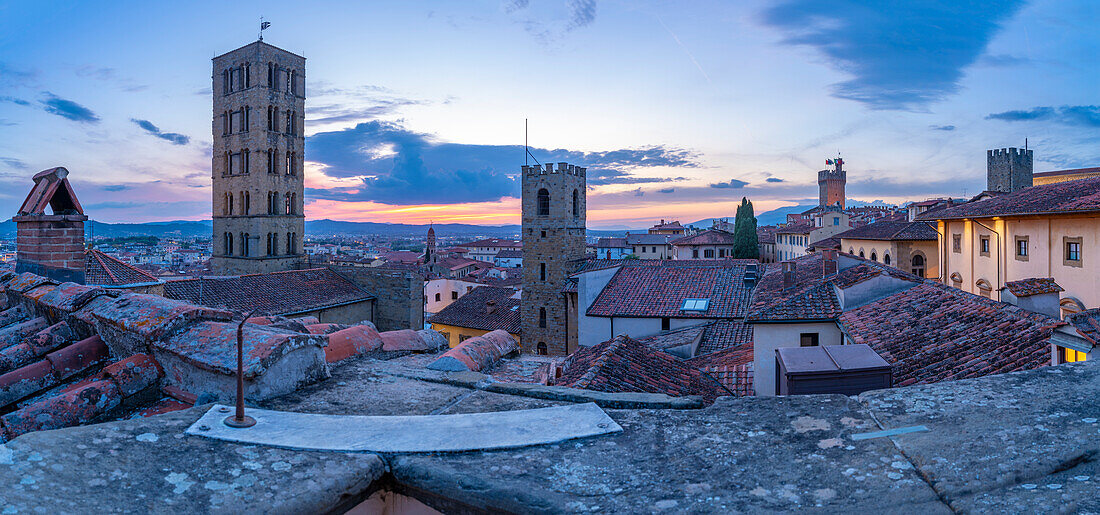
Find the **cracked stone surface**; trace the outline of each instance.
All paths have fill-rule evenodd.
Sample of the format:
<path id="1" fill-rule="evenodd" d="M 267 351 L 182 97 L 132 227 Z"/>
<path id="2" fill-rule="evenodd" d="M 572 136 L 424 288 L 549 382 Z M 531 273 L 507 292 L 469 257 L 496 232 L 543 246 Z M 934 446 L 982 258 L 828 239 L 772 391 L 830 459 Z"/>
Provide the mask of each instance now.
<path id="1" fill-rule="evenodd" d="M 228 443 L 183 434 L 183 430 L 202 415 L 209 406 L 200 406 L 187 410 L 141 419 L 31 433 L 0 446 L 0 504 L 7 513 L 167 512 L 188 513 L 227 512 L 283 512 L 316 513 L 338 508 L 345 500 L 356 498 L 384 474 L 385 464 L 379 456 L 367 453 L 335 453 L 294 451 Z"/>
<path id="2" fill-rule="evenodd" d="M 1035 510 L 1100 511 L 1100 468 L 1097 463 L 1100 453 L 1100 364 L 1086 362 L 962 381 L 863 393 L 860 398 L 886 428 L 926 425 L 931 431 L 894 437 L 897 446 L 930 478 L 935 489 L 955 508 L 963 511 L 992 509 L 996 505 L 1008 511 Z"/>
<path id="3" fill-rule="evenodd" d="M 855 398 L 838 395 L 724 399 L 705 409 L 607 409 L 624 432 L 551 445 L 499 451 L 404 455 L 295 451 L 236 444 L 183 435 L 183 430 L 206 410 L 202 407 L 148 418 L 25 434 L 0 448 L 0 506 L 14 512 L 318 512 L 344 508 L 376 487 L 391 487 L 442 509 L 496 510 L 520 512 L 701 512 L 814 510 L 832 512 L 1036 512 L 1063 511 L 1100 512 L 1100 363 L 1089 362 L 965 381 L 870 392 Z M 398 376 L 382 362 L 363 358 L 334 370 L 333 378 L 262 405 L 266 408 L 305 412 L 361 415 L 463 413 L 532 408 L 563 403 L 464 387 L 475 383 L 456 376 L 452 385 Z M 924 424 L 930 431 L 855 441 L 852 434 Z"/>

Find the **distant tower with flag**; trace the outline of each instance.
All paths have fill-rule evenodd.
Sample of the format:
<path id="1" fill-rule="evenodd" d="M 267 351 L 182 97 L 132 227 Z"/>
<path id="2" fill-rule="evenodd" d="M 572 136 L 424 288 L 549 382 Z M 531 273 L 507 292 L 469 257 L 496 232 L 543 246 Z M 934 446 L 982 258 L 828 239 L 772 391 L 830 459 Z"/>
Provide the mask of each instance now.
<path id="1" fill-rule="evenodd" d="M 841 209 L 845 209 L 845 195 L 846 173 L 842 167 L 844 163 L 842 158 L 838 157 L 835 159 L 826 159 L 826 165 L 835 167 L 832 169 L 826 169 L 818 172 L 819 194 L 819 206 L 822 207 L 839 204 Z"/>

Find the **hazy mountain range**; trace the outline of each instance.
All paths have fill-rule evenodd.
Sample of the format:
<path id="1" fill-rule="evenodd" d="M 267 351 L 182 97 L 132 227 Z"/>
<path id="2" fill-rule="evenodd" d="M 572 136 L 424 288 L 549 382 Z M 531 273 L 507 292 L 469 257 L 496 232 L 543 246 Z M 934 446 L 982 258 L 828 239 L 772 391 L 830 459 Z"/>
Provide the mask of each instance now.
<path id="1" fill-rule="evenodd" d="M 212 220 L 134 223 L 107 223 L 92 221 L 86 224 L 86 230 L 89 237 L 116 237 L 139 236 L 174 237 L 209 237 L 212 231 Z M 425 224 L 399 224 L 368 222 L 357 222 L 323 219 L 306 221 L 306 234 L 312 236 L 354 236 L 419 237 L 425 234 L 429 226 Z M 450 237 L 513 237 L 521 233 L 521 226 L 517 224 L 490 226 L 451 223 L 453 224 L 433 224 L 438 235 Z M 765 212 L 757 215 L 758 225 L 770 225 L 785 222 L 787 214 L 805 211 L 815 205 L 796 205 Z M 589 236 L 621 236 L 627 232 L 644 233 L 649 227 L 629 228 L 620 229 L 587 230 Z M 0 223 L 0 238 L 15 238 L 17 226 L 10 219 Z M 709 228 L 715 218 L 709 218 L 688 224 L 703 228 Z M 851 206 L 871 205 L 876 203 L 852 201 Z"/>

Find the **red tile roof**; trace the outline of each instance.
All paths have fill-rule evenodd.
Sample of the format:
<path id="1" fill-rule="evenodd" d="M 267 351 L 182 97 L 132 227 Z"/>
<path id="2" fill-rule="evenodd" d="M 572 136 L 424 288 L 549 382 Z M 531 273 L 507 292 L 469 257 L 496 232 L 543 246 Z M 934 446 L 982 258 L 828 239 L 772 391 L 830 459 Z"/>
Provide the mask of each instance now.
<path id="1" fill-rule="evenodd" d="M 920 215 L 920 219 L 929 220 L 1043 214 L 1081 213 L 1100 211 L 1100 177 L 1029 187 L 1007 194 L 984 200 L 966 203 L 958 206 L 929 212 Z"/>
<path id="2" fill-rule="evenodd" d="M 370 300 L 375 297 L 349 279 L 328 268 L 309 269 L 246 275 L 234 277 L 200 278 L 165 282 L 165 297 L 211 307 L 242 311 L 258 310 L 259 314 L 290 315 L 326 307 Z"/>
<path id="3" fill-rule="evenodd" d="M 901 240 L 936 241 L 938 233 L 930 222 L 902 222 L 880 221 L 837 234 L 834 238 L 847 239 L 882 240 L 895 241 Z"/>
<path id="4" fill-rule="evenodd" d="M 121 261 L 98 250 L 88 249 L 84 251 L 85 261 L 85 284 L 109 287 L 122 287 L 143 284 L 155 283 L 159 281 L 156 277 L 145 271 Z"/>
<path id="5" fill-rule="evenodd" d="M 1094 347 L 1100 345 L 1100 308 L 1095 308 L 1065 316 L 1065 321 L 1069 323 L 1076 331 L 1081 336 L 1091 342 Z"/>
<path id="6" fill-rule="evenodd" d="M 588 316 L 615 317 L 733 318 L 743 316 L 749 300 L 750 289 L 744 285 L 745 265 L 726 262 L 726 266 L 622 266 L 587 309 Z M 709 299 L 707 310 L 702 312 L 681 310 L 684 300 L 689 299 Z M 685 260 L 680 263 L 697 263 L 697 260 Z"/>
<path id="7" fill-rule="evenodd" d="M 522 242 L 513 240 L 509 240 L 494 238 L 490 238 L 462 244 L 460 246 L 470 249 L 481 247 L 490 247 L 513 248 L 522 248 Z"/>
<path id="8" fill-rule="evenodd" d="M 698 395 L 711 403 L 716 397 L 731 394 L 713 378 L 674 357 L 627 336 L 619 336 L 611 340 L 589 347 L 582 347 L 566 360 L 563 375 L 554 382 L 559 385 L 613 393 L 630 392 L 663 393 L 672 396 Z"/>
<path id="9" fill-rule="evenodd" d="M 1033 177 L 1053 177 L 1069 175 L 1100 173 L 1100 167 L 1092 167 L 1090 168 L 1086 168 L 1051 171 L 1033 173 Z"/>
<path id="10" fill-rule="evenodd" d="M 692 236 L 688 236 L 671 241 L 671 245 L 678 246 L 709 245 L 732 245 L 734 242 L 734 235 L 728 232 L 714 229 L 711 229 Z"/>
<path id="11" fill-rule="evenodd" d="M 1029 278 L 1020 280 L 1006 282 L 1002 290 L 1006 289 L 1016 297 L 1023 297 L 1042 294 L 1063 292 L 1065 290 L 1057 284 L 1053 278 Z"/>
<path id="12" fill-rule="evenodd" d="M 428 323 L 436 323 L 489 331 L 502 329 L 512 334 L 520 334 L 520 299 L 512 298 L 516 293 L 515 289 L 490 286 L 478 286 L 456 300 L 428 319 Z"/>
<path id="13" fill-rule="evenodd" d="M 383 253 L 380 257 L 386 261 L 390 262 L 409 263 L 417 263 L 422 255 L 415 252 L 401 250 L 403 251 L 392 251 Z"/>
<path id="14" fill-rule="evenodd" d="M 788 224 L 787 226 L 777 229 L 775 234 L 808 234 L 816 227 L 812 221 L 803 221 L 801 222 Z"/>
<path id="15" fill-rule="evenodd" d="M 599 248 L 628 248 L 625 237 L 602 237 L 597 240 L 596 247 Z"/>
<path id="16" fill-rule="evenodd" d="M 1035 368 L 1050 364 L 1049 340 L 1054 328 L 1063 323 L 1052 318 L 926 280 L 916 286 L 843 313 L 839 321 L 854 343 L 867 344 L 892 365 L 894 384 L 898 386 L 968 378 Z"/>

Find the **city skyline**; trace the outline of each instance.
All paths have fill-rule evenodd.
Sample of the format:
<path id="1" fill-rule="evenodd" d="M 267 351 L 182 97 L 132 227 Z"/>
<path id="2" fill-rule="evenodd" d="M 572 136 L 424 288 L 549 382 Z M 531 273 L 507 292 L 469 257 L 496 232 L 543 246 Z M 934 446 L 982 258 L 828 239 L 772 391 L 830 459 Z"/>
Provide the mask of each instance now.
<path id="1" fill-rule="evenodd" d="M 661 3 L 514 1 L 455 6 L 442 3 L 381 8 L 353 5 L 292 15 L 293 4 L 220 5 L 218 18 L 201 6 L 61 6 L 25 3 L 0 7 L 0 178 L 5 189 L 0 206 L 13 215 L 33 172 L 65 165 L 92 219 L 108 222 L 210 218 L 210 58 L 253 41 L 261 13 L 273 23 L 265 40 L 307 58 L 305 216 L 357 221 L 510 224 L 519 222 L 518 177 L 523 160 L 524 118 L 535 158 L 589 166 L 589 227 L 641 226 L 657 218 L 693 220 L 731 215 L 743 195 L 753 200 L 757 213 L 795 203 L 814 203 L 817 171 L 840 151 L 845 158 L 850 199 L 894 202 L 979 192 L 985 183 L 985 149 L 1025 145 L 1035 149 L 1036 172 L 1100 163 L 1095 145 L 1100 116 L 1090 85 L 1097 79 L 1089 59 L 1100 41 L 1086 30 L 1097 8 L 1084 2 L 911 3 L 902 17 L 883 7 L 841 1 L 671 5 Z"/>

